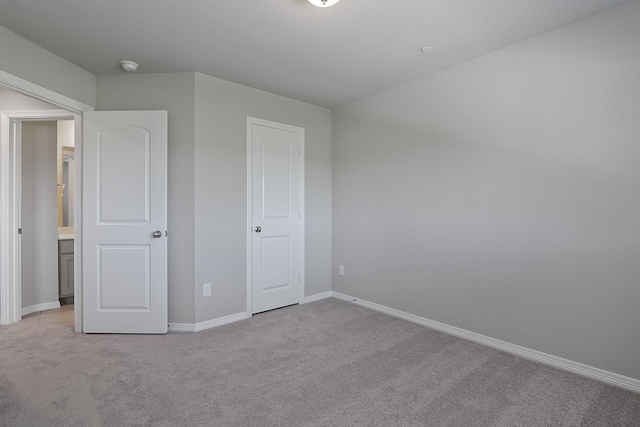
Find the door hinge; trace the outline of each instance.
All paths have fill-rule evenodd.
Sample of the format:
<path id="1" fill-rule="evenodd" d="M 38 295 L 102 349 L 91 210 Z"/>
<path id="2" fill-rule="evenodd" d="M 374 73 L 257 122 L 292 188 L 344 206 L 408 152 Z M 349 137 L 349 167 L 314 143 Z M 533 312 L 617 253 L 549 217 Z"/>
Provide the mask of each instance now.
<path id="1" fill-rule="evenodd" d="M 298 276 L 298 282 L 302 281 L 301 280 L 301 273 L 299 273 Z"/>
<path id="2" fill-rule="evenodd" d="M 165 237 L 168 237 L 168 232 L 169 231 L 165 230 Z"/>
<path id="3" fill-rule="evenodd" d="M 17 233 L 19 235 L 21 235 L 23 231 L 22 228 L 18 228 Z"/>

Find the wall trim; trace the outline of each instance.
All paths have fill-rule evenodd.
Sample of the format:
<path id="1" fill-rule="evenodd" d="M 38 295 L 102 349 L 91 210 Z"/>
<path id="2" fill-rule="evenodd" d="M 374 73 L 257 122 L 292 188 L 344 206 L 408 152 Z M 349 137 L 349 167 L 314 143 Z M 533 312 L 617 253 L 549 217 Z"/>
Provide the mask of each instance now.
<path id="1" fill-rule="evenodd" d="M 194 333 L 224 325 L 247 319 L 247 311 L 235 314 L 226 316 L 194 324 L 184 323 L 169 323 L 169 332 L 189 332 Z"/>
<path id="2" fill-rule="evenodd" d="M 304 304 L 313 302 L 318 301 L 324 299 L 331 298 L 333 295 L 332 291 L 328 291 L 326 292 L 320 293 L 305 297 L 301 302 L 301 304 Z"/>
<path id="3" fill-rule="evenodd" d="M 553 367 L 638 393 L 640 393 L 640 380 L 615 373 L 549 354 L 510 343 L 422 317 L 333 291 L 332 297 L 349 302 L 386 314 L 470 341 L 474 342 Z"/>
<path id="4" fill-rule="evenodd" d="M 32 305 L 21 309 L 21 316 L 25 316 L 32 313 L 36 312 L 49 310 L 59 308 L 61 306 L 59 301 L 53 301 L 55 302 L 44 303 Z"/>

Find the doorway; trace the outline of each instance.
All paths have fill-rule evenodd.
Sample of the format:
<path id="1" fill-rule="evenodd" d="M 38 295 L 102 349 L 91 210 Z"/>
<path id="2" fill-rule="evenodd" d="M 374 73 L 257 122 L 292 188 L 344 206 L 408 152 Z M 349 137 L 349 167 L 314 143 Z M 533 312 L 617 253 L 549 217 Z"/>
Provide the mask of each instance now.
<path id="1" fill-rule="evenodd" d="M 11 163 L 9 123 L 11 118 L 7 115 L 1 115 L 0 120 L 1 124 L 0 143 L 0 324 L 8 324 L 16 321 L 16 315 L 20 309 L 19 302 L 16 298 L 15 275 L 16 270 L 15 261 L 10 255 L 15 252 L 16 229 L 15 218 L 12 212 L 15 204 L 10 204 L 10 191 L 12 184 L 10 180 L 9 166 Z M 76 132 L 76 172 L 77 176 L 81 175 L 81 113 L 93 110 L 93 107 L 12 74 L 0 70 L 0 87 L 10 90 L 61 108 L 64 114 L 73 118 Z M 75 281 L 75 296 L 78 301 L 74 306 L 74 328 L 76 332 L 82 332 L 82 284 L 80 279 L 82 275 L 81 231 L 82 219 L 80 212 L 82 189 L 80 184 L 76 186 L 76 225 L 75 244 L 76 256 L 74 273 Z"/>
<path id="2" fill-rule="evenodd" d="M 19 321 L 22 316 L 22 278 L 23 274 L 22 245 L 22 222 L 23 218 L 22 207 L 22 147 L 23 125 L 32 122 L 72 121 L 75 135 L 79 137 L 81 130 L 80 116 L 67 110 L 35 110 L 33 111 L 3 111 L 0 118 L 2 131 L 0 153 L 0 162 L 2 166 L 0 193 L 2 201 L 2 219 L 0 231 L 0 262 L 3 266 L 0 281 L 1 304 L 0 323 L 7 324 Z M 81 304 L 75 303 L 74 308 L 74 330 L 82 331 L 81 314 Z M 79 155 L 75 162 L 76 167 L 74 181 L 79 184 L 75 186 L 74 197 L 76 201 L 81 197 L 78 190 L 81 186 L 79 180 L 80 160 Z M 77 235 L 73 242 L 76 254 L 78 252 L 80 239 Z M 80 219 L 77 203 L 73 213 L 77 221 Z M 33 305 L 34 310 L 52 308 L 43 306 Z M 71 274 L 74 278 L 79 276 L 76 267 Z M 76 293 L 76 302 L 81 294 L 79 286 Z M 54 275 L 57 279 L 57 262 Z M 78 232 L 80 224 L 76 221 Z M 30 211 L 36 212 L 35 208 Z M 53 249 L 57 252 L 57 247 Z"/>
<path id="3" fill-rule="evenodd" d="M 62 181 L 57 179 L 58 172 L 57 157 L 58 121 L 22 121 L 17 151 L 21 168 L 17 183 L 19 219 L 19 241 L 21 248 L 21 316 L 57 308 L 60 306 L 58 288 L 58 223 L 57 196 L 62 193 L 62 188 L 58 187 Z"/>

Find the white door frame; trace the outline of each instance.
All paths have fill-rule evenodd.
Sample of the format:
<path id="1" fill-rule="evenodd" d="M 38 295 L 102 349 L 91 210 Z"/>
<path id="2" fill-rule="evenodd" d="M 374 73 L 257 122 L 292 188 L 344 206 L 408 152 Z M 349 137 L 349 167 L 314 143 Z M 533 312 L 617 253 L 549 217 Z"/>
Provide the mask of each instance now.
<path id="1" fill-rule="evenodd" d="M 299 257 L 300 285 L 298 302 L 303 304 L 305 297 L 305 187 L 304 183 L 305 171 L 304 128 L 284 124 L 251 117 L 247 117 L 247 234 L 247 305 L 246 318 L 252 317 L 253 309 L 253 243 L 252 214 L 253 202 L 252 198 L 253 190 L 253 154 L 252 125 L 256 124 L 295 132 L 301 134 L 300 143 L 299 168 L 299 208 L 300 212 L 299 231 Z"/>
<path id="2" fill-rule="evenodd" d="M 0 263 L 2 271 L 0 278 L 1 317 L 0 323 L 5 324 L 15 323 L 21 319 L 21 246 L 17 237 L 17 230 L 20 225 L 21 166 L 22 162 L 21 143 L 21 134 L 18 125 L 24 122 L 43 121 L 74 120 L 76 140 L 81 130 L 81 119 L 79 115 L 65 110 L 30 110 L 28 111 L 4 111 L 0 113 L 0 125 L 2 129 L 0 153 L 1 175 L 0 201 L 2 200 L 0 232 Z M 81 246 L 81 225 L 75 222 L 76 232 L 74 243 L 75 251 L 74 259 L 74 277 L 81 264 L 81 259 L 77 258 L 78 251 Z M 78 192 L 81 183 L 76 168 L 76 199 L 81 196 Z M 76 299 L 82 296 L 81 286 L 75 286 L 79 290 L 74 292 Z M 81 305 L 74 304 L 75 315 L 81 312 Z M 79 218 L 79 206 L 75 206 L 74 217 Z M 81 169 L 81 158 L 79 154 L 77 166 Z M 74 283 L 80 283 L 75 276 Z"/>
<path id="3" fill-rule="evenodd" d="M 16 282 L 11 280 L 14 275 L 20 271 L 20 264 L 16 268 L 15 244 L 17 229 L 16 223 L 17 219 L 12 213 L 16 205 L 15 200 L 15 190 L 11 194 L 10 177 L 10 169 L 11 161 L 9 153 L 11 144 L 10 135 L 10 121 L 22 119 L 9 113 L 2 116 L 2 132 L 0 136 L 0 207 L 0 283 L 0 324 L 8 324 L 21 318 L 20 290 Z M 15 91 L 64 108 L 66 116 L 73 118 L 75 122 L 76 168 L 76 184 L 75 233 L 74 277 L 75 285 L 74 294 L 78 300 L 74 306 L 75 332 L 82 332 L 82 309 L 81 305 L 82 295 L 82 238 L 81 234 L 82 224 L 82 184 L 80 179 L 82 168 L 82 145 L 81 116 L 82 112 L 94 110 L 90 106 L 18 77 L 0 70 L 0 85 L 4 86 Z M 10 249 L 15 250 L 12 257 Z"/>

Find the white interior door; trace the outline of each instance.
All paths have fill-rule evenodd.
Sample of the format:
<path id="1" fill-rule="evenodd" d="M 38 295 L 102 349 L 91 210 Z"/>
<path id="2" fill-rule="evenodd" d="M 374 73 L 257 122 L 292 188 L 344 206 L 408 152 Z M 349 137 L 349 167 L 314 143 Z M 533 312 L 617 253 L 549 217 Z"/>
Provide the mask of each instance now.
<path id="1" fill-rule="evenodd" d="M 83 133 L 83 235 L 83 331 L 98 333 L 166 333 L 168 328 L 167 279 L 167 113 L 163 111 L 129 111 L 107 112 L 84 112 Z"/>
<path id="2" fill-rule="evenodd" d="M 302 199 L 301 170 L 304 129 L 250 118 L 248 123 L 251 154 L 251 238 L 252 314 L 300 302 L 303 294 L 302 210 Z"/>

